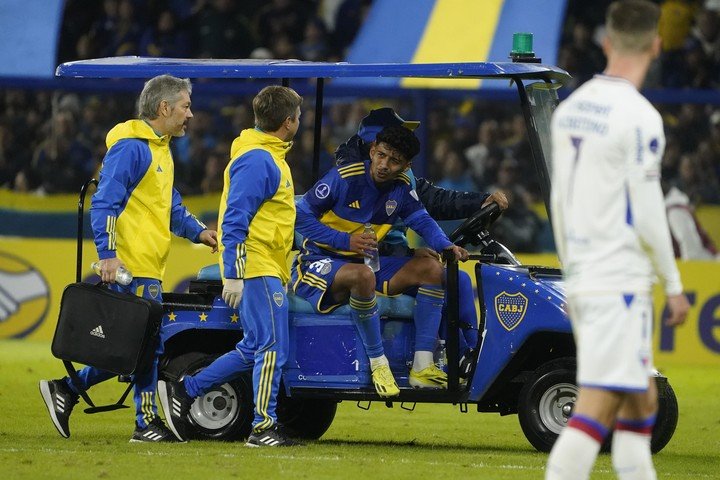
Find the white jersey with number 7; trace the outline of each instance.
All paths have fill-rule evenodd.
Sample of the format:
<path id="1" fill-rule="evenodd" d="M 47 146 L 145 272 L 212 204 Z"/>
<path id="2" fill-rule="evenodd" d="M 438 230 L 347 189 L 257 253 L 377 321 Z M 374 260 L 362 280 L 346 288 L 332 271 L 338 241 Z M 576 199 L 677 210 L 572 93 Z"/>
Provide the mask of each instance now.
<path id="1" fill-rule="evenodd" d="M 607 292 L 648 293 L 657 275 L 669 296 L 682 293 L 682 286 L 674 259 L 660 184 L 660 168 L 665 142 L 661 116 L 630 82 L 617 77 L 598 75 L 578 89 L 559 105 L 552 118 L 552 216 L 554 234 L 566 280 L 568 294 Z"/>

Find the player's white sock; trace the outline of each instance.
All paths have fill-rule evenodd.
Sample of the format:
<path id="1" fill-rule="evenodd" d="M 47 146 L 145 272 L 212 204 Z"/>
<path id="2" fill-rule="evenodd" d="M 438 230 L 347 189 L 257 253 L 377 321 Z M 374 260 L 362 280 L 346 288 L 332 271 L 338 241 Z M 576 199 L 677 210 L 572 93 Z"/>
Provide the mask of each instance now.
<path id="1" fill-rule="evenodd" d="M 379 357 L 370 358 L 370 363 L 371 371 L 375 370 L 378 367 L 384 365 L 389 365 L 389 362 L 386 356 L 384 354 Z"/>
<path id="2" fill-rule="evenodd" d="M 433 352 L 427 351 L 415 351 L 412 369 L 418 372 L 428 367 L 434 363 L 433 358 Z"/>
<path id="3" fill-rule="evenodd" d="M 607 433 L 607 429 L 597 422 L 587 417 L 576 415 L 571 418 L 567 427 L 563 429 L 549 456 L 545 476 L 545 480 L 583 480 L 588 479 L 603 441 Z"/>
<path id="4" fill-rule="evenodd" d="M 651 434 L 655 419 L 654 415 L 646 420 L 632 421 L 619 419 L 616 424 L 611 451 L 613 468 L 620 480 L 656 480 L 656 474 L 651 457 L 650 442 Z"/>

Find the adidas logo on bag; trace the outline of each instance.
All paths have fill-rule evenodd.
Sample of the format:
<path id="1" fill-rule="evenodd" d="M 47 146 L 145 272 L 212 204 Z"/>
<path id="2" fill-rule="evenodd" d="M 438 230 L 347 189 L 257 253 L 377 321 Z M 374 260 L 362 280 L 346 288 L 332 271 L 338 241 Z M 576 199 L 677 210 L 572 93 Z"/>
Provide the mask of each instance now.
<path id="1" fill-rule="evenodd" d="M 99 338 L 105 338 L 105 334 L 104 333 L 101 325 L 98 325 L 98 326 L 90 331 L 90 334 Z"/>

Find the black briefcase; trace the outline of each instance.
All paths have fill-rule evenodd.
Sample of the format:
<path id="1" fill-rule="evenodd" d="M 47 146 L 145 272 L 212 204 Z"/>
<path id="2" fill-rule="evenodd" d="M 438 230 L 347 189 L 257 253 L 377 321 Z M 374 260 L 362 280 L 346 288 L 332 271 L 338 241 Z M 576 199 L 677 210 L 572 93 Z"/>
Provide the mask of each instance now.
<path id="1" fill-rule="evenodd" d="M 163 313 L 163 308 L 160 303 L 132 295 L 109 290 L 106 286 L 83 283 L 73 283 L 66 287 L 62 296 L 59 317 L 51 349 L 54 356 L 62 360 L 75 385 L 81 385 L 71 361 L 106 370 L 121 375 L 131 375 L 147 372 L 153 363 L 154 354 Z M 134 382 L 128 387 L 119 401 L 113 405 L 96 407 L 85 391 L 79 392 L 91 407 L 85 412 L 92 413 L 120 408 Z"/>
<path id="2" fill-rule="evenodd" d="M 60 313 L 52 346 L 52 354 L 60 359 L 84 364 L 110 371 L 119 375 L 129 375 L 146 372 L 152 363 L 156 340 L 163 313 L 162 304 L 130 294 L 116 292 L 102 286 L 83 283 L 74 283 L 67 286 L 63 293 L 60 308 Z"/>

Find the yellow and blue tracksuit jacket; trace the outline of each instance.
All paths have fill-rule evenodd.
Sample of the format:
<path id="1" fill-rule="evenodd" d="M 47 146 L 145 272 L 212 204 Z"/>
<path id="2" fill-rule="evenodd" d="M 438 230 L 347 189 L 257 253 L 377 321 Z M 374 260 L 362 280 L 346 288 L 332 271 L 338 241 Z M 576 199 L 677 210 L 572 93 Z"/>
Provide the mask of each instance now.
<path id="1" fill-rule="evenodd" d="M 115 126 L 109 132 L 106 139 L 108 151 L 103 161 L 97 192 L 92 196 L 91 221 L 97 250 L 100 259 L 119 257 L 135 277 L 162 279 L 164 272 L 171 242 L 171 232 L 197 243 L 199 235 L 206 227 L 183 207 L 180 194 L 174 188 L 174 167 L 170 146 L 170 135 L 158 136 L 147 122 L 140 120 L 130 120 Z"/>
<path id="2" fill-rule="evenodd" d="M 376 185 L 370 175 L 370 161 L 363 161 L 332 168 L 298 203 L 296 228 L 305 239 L 302 248 L 302 255 L 326 255 L 337 258 L 361 260 L 362 256 L 349 250 L 349 242 L 351 234 L 363 232 L 365 223 L 371 223 L 379 242 L 383 240 L 396 222 L 402 220 L 407 226 L 415 231 L 435 250 L 439 252 L 453 244 L 426 211 L 413 187 L 413 183 L 406 173 L 401 174 L 397 180 L 387 185 Z"/>
<path id="3" fill-rule="evenodd" d="M 285 284 L 289 279 L 287 256 L 292 248 L 295 219 L 294 187 L 290 169 L 284 158 L 293 144 L 256 129 L 245 129 L 234 141 L 231 148 L 231 160 L 224 172 L 224 186 L 219 209 L 219 235 L 220 265 L 222 278 L 250 278 L 264 276 L 278 277 Z"/>

